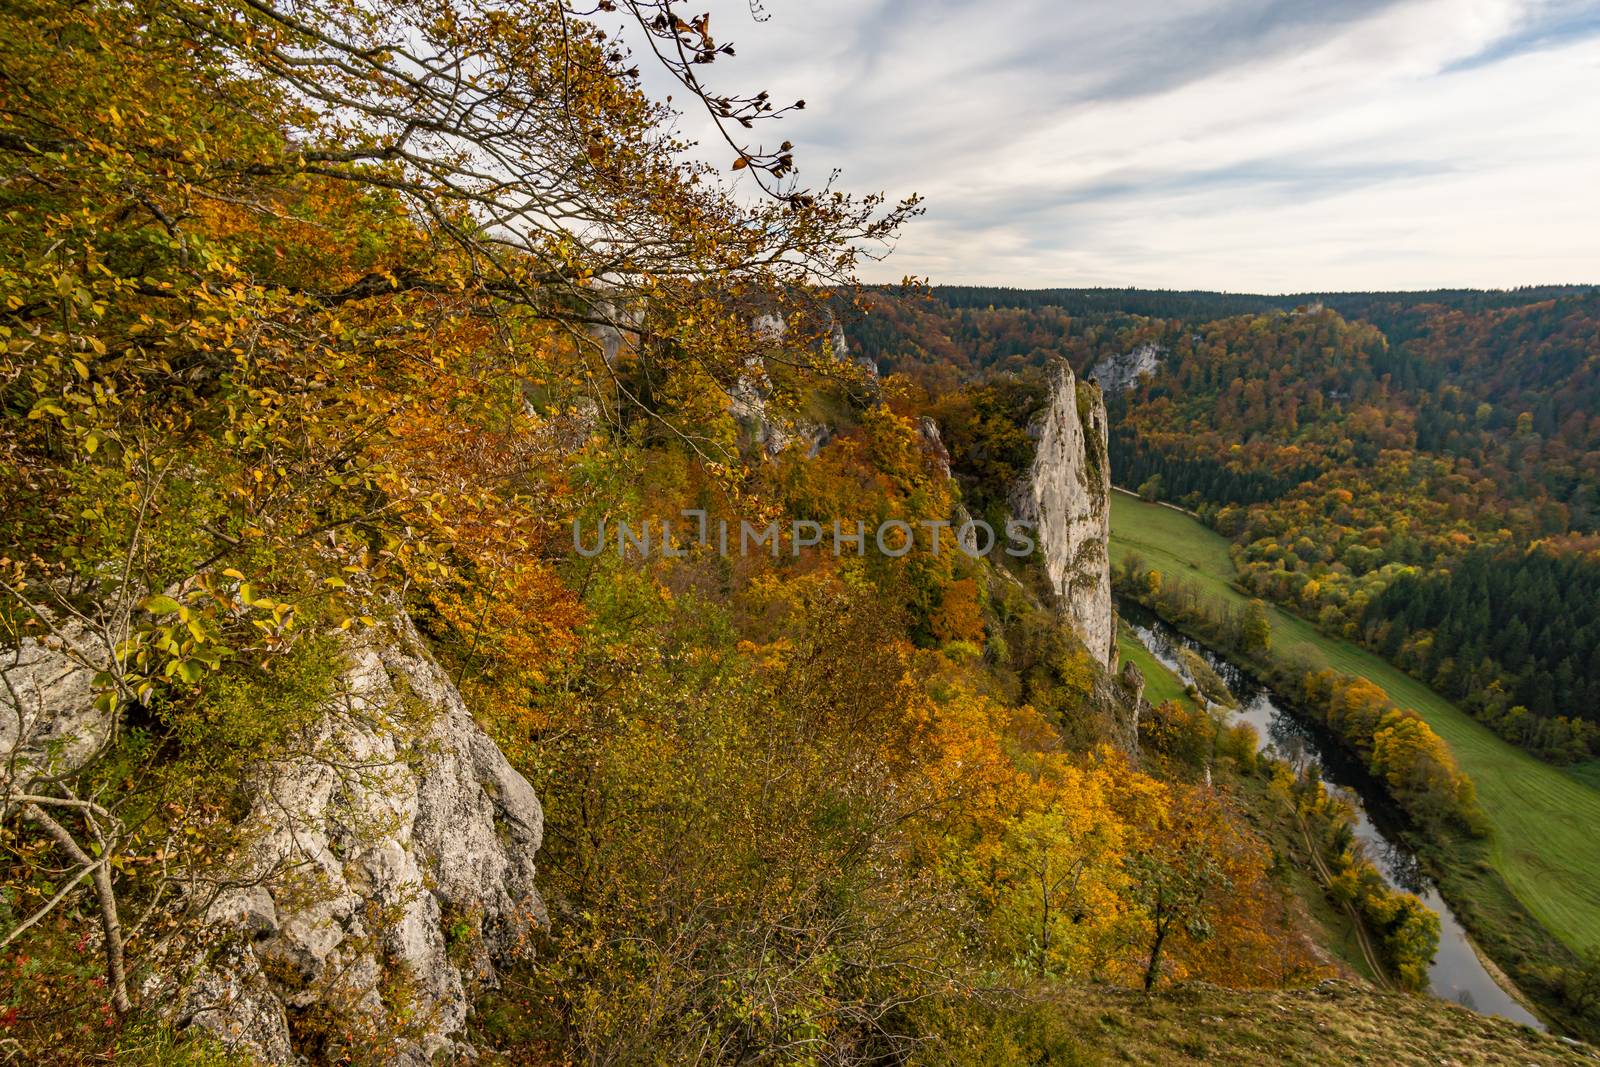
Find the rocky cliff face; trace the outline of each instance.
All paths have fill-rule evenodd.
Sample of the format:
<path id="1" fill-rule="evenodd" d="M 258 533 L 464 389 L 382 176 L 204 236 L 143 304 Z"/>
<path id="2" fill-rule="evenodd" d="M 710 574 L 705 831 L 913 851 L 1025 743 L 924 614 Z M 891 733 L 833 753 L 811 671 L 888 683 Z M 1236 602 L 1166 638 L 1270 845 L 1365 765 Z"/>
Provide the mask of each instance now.
<path id="1" fill-rule="evenodd" d="M 32 781 L 74 771 L 91 758 L 109 738 L 111 721 L 94 707 L 93 677 L 106 657 L 83 627 L 70 623 L 63 626 L 59 638 L 49 643 L 30 638 L 0 655 L 0 785 L 26 793 Z"/>
<path id="2" fill-rule="evenodd" d="M 266 879 L 260 885 L 226 891 L 211 907 L 209 917 L 224 931 L 240 935 L 185 983 L 178 1001 L 181 1021 L 204 1026 L 235 1044 L 275 1062 L 293 1062 L 293 1014 L 327 1001 L 348 1004 L 371 1025 L 399 1036 L 399 1062 L 426 1063 L 440 1050 L 457 1051 L 472 995 L 494 984 L 497 967 L 528 952 L 530 933 L 546 916 L 534 883 L 534 858 L 542 839 L 543 813 L 534 791 L 477 724 L 407 618 L 403 616 L 350 643 L 348 662 L 308 755 L 263 766 L 249 788 L 254 802 L 245 824 L 252 868 Z"/>
<path id="3" fill-rule="evenodd" d="M 1036 426 L 1036 452 L 1030 474 L 1012 496 L 1012 510 L 1019 519 L 1037 523 L 1036 536 L 1061 610 L 1095 658 L 1109 668 L 1114 658 L 1114 623 L 1110 584 L 1109 551 L 1110 482 L 1107 449 L 1107 415 L 1101 390 L 1091 383 L 1077 383 L 1070 369 L 1063 364 L 1057 372 L 1048 407 Z"/>
<path id="4" fill-rule="evenodd" d="M 922 416 L 919 421 L 919 433 L 924 450 L 941 478 L 948 480 L 951 476 L 950 455 L 942 440 L 941 432 L 936 420 L 929 416 Z"/>
<path id="5" fill-rule="evenodd" d="M 531 787 L 473 720 L 455 687 L 428 651 L 409 619 L 402 615 L 346 641 L 346 664 L 316 725 L 297 741 L 293 757 L 261 761 L 242 788 L 248 810 L 239 827 L 240 853 L 217 876 L 222 888 L 191 887 L 182 906 L 199 914 L 205 933 L 178 957 L 143 961 L 140 999 L 170 1014 L 176 1023 L 211 1029 L 228 1046 L 271 1063 L 292 1063 L 305 1054 L 298 1037 L 315 1019 L 345 1020 L 360 1032 L 391 1035 L 393 1062 L 422 1065 L 436 1056 L 470 1052 L 461 1042 L 471 998 L 497 981 L 497 968 L 530 952 L 530 935 L 546 916 L 533 880 L 543 827 L 543 811 Z M 58 651 L 30 641 L 4 664 L 5 719 L 18 728 L 0 732 L 8 766 L 21 769 L 18 786 L 40 773 L 59 772 L 96 749 L 109 724 L 90 707 L 92 669 Z"/>
<path id="6" fill-rule="evenodd" d="M 1153 376 L 1159 372 L 1166 351 L 1157 345 L 1146 343 L 1129 352 L 1108 356 L 1100 360 L 1087 372 L 1086 377 L 1096 383 L 1106 392 L 1125 392 L 1134 388 L 1142 377 Z"/>
<path id="7" fill-rule="evenodd" d="M 773 391 L 765 360 L 761 356 L 753 354 L 746 358 L 741 372 L 729 390 L 729 411 L 748 436 L 748 442 L 768 457 L 775 457 L 794 444 L 808 458 L 813 458 L 833 436 L 834 427 L 813 422 L 776 417 L 769 409 L 767 402 Z M 770 313 L 762 313 L 751 320 L 751 333 L 764 342 L 774 346 L 782 345 L 789 333 L 783 317 Z M 830 329 L 827 343 L 835 357 L 849 360 L 851 351 L 842 324 L 835 320 Z M 878 368 L 873 360 L 855 356 L 854 362 L 863 369 L 869 389 L 877 389 Z"/>

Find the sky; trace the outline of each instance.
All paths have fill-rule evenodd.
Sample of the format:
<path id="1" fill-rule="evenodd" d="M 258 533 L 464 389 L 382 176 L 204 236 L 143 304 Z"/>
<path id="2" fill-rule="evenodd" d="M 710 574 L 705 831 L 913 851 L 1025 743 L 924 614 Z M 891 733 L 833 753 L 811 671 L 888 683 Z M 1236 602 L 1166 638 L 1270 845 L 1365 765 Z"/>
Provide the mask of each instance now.
<path id="1" fill-rule="evenodd" d="M 1007 0 L 764 0 L 766 20 L 753 20 L 746 0 L 710 3 L 714 36 L 734 42 L 737 54 L 705 69 L 712 86 L 806 99 L 807 109 L 764 127 L 764 141 L 793 140 L 802 182 L 820 184 L 836 166 L 848 191 L 923 194 L 928 212 L 908 227 L 891 257 L 862 271 L 869 282 L 924 276 L 936 283 L 1029 286 L 1128 286 L 1266 292 L 1509 286 L 1600 281 L 1600 0 Z M 700 132 L 686 115 L 684 133 Z"/>

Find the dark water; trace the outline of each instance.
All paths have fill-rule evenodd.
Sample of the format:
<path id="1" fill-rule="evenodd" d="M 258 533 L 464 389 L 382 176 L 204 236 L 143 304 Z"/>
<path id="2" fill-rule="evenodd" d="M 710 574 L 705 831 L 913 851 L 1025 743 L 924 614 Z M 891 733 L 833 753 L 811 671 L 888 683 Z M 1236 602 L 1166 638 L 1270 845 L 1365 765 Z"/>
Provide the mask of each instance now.
<path id="1" fill-rule="evenodd" d="M 1230 663 L 1134 604 L 1118 603 L 1118 610 L 1156 659 L 1186 681 L 1190 681 L 1177 653 L 1182 646 L 1196 651 L 1217 671 L 1240 702 L 1232 718 L 1249 722 L 1258 730 L 1262 750 L 1297 765 L 1318 766 L 1327 786 L 1352 801 L 1357 816 L 1353 830 L 1377 868 L 1392 885 L 1415 894 L 1440 916 L 1440 946 L 1430 969 L 1430 992 L 1439 997 L 1543 1030 L 1544 1026 L 1494 981 L 1482 965 L 1465 932 L 1432 881 L 1423 872 L 1416 855 L 1380 826 L 1385 801 L 1371 777 L 1318 727 L 1289 713 L 1286 703 Z"/>

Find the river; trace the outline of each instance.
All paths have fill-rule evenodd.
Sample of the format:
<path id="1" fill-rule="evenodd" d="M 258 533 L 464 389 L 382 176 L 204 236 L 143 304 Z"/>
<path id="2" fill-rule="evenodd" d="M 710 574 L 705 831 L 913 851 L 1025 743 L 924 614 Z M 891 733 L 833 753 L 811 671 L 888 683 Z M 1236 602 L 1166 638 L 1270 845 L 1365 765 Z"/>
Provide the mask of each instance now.
<path id="1" fill-rule="evenodd" d="M 1543 1030 L 1544 1025 L 1495 982 L 1483 965 L 1462 926 L 1410 850 L 1374 821 L 1374 814 L 1383 812 L 1385 801 L 1371 777 L 1320 728 L 1291 714 L 1285 701 L 1209 649 L 1183 635 L 1138 605 L 1119 601 L 1118 610 L 1153 656 L 1187 682 L 1192 682 L 1176 651 L 1185 646 L 1200 654 L 1223 679 L 1240 702 L 1232 717 L 1253 724 L 1261 739 L 1261 750 L 1287 760 L 1320 767 L 1323 780 L 1353 803 L 1356 814 L 1354 832 L 1381 873 L 1393 885 L 1417 895 L 1441 918 L 1439 948 L 1428 974 L 1433 995 Z"/>

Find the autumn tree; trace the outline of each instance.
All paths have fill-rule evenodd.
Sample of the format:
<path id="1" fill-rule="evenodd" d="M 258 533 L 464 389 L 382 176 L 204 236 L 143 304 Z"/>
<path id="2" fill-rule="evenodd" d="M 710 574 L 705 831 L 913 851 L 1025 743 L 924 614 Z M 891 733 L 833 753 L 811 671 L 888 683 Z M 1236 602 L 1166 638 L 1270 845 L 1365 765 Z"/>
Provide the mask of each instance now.
<path id="1" fill-rule="evenodd" d="M 1113 813 L 1102 790 L 1110 783 L 1103 775 L 1072 771 L 1061 781 L 1062 791 L 1053 802 L 1016 820 L 1007 830 L 999 851 L 1000 896 L 996 903 L 996 926 L 1006 932 L 1020 964 L 1041 976 L 1080 977 L 1104 971 L 1124 919 L 1126 878 L 1121 869 L 1127 828 Z"/>
<path id="2" fill-rule="evenodd" d="M 1253 598 L 1247 606 L 1240 623 L 1240 642 L 1242 650 L 1249 652 L 1264 653 L 1270 650 L 1272 631 L 1265 603 L 1257 598 Z"/>
<path id="3" fill-rule="evenodd" d="M 1147 992 L 1153 989 L 1163 973 L 1163 953 L 1177 935 L 1195 942 L 1203 942 L 1214 934 L 1214 912 L 1219 899 L 1234 887 L 1224 856 L 1217 851 L 1221 842 L 1215 834 L 1221 828 L 1209 806 L 1203 804 L 1172 811 L 1163 823 L 1151 828 L 1129 858 L 1132 896 L 1142 908 L 1145 957 L 1141 982 Z"/>

